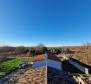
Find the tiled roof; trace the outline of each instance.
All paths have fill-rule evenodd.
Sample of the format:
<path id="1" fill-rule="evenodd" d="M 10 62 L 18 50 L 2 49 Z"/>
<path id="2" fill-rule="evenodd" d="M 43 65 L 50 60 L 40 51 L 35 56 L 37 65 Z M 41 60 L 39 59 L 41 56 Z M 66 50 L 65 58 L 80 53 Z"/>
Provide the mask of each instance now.
<path id="1" fill-rule="evenodd" d="M 45 59 L 44 55 L 38 55 L 34 57 L 35 62 L 36 61 L 40 61 Z"/>

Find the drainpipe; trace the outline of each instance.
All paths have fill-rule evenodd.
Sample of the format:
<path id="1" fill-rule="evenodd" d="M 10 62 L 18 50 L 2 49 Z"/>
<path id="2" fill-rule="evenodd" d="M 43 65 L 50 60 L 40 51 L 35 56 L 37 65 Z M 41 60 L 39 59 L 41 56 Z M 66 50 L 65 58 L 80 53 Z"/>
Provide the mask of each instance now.
<path id="1" fill-rule="evenodd" d="M 48 55 L 47 54 L 43 54 L 45 55 L 45 61 L 46 65 L 45 76 L 45 84 L 47 84 L 47 59 Z"/>

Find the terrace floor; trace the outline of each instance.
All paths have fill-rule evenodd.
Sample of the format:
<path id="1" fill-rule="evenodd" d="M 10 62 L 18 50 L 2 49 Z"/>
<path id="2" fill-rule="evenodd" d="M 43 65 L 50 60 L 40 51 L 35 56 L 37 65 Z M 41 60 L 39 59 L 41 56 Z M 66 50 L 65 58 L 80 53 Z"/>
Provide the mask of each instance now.
<path id="1" fill-rule="evenodd" d="M 45 84 L 45 70 L 46 70 L 44 66 L 43 67 L 35 68 L 30 68 L 22 69 L 12 73 L 4 78 L 0 81 L 0 84 Z M 6 78 L 6 82 L 5 80 Z M 7 78 L 8 78 L 8 79 L 7 80 Z"/>
<path id="2" fill-rule="evenodd" d="M 52 59 L 52 55 L 49 59 L 45 58 L 45 60 L 39 60 L 39 59 L 38 57 L 38 61 L 34 61 L 33 65 L 31 66 L 33 67 L 29 66 L 28 66 L 23 69 L 19 69 L 13 72 L 7 76 L 3 78 L 0 80 L 0 84 L 77 84 L 74 80 L 72 76 L 70 75 L 69 74 L 67 70 L 63 71 L 62 64 L 62 62 L 60 61 L 56 61 L 59 59 L 57 59 L 53 61 L 54 57 Z M 67 62 L 63 64 L 67 67 L 71 67 L 72 66 L 66 66 L 68 65 Z M 71 69 L 73 68 L 69 68 Z"/>
<path id="3" fill-rule="evenodd" d="M 76 82 L 71 78 L 73 77 L 69 76 L 67 72 L 61 71 L 48 67 L 48 73 L 47 71 L 48 77 L 48 84 L 61 84 L 59 83 L 64 84 L 76 84 Z"/>

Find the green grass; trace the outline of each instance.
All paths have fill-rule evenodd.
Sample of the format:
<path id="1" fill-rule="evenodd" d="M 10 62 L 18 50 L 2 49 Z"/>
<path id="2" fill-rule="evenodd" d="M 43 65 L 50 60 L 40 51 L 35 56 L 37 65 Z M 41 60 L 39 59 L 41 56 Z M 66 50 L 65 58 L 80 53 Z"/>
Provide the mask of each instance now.
<path id="1" fill-rule="evenodd" d="M 24 62 L 29 62 L 33 61 L 33 58 L 16 58 L 14 59 L 8 59 L 4 61 L 0 62 L 0 74 L 5 73 L 6 74 L 13 70 L 17 69 L 19 67 L 19 63 Z"/>

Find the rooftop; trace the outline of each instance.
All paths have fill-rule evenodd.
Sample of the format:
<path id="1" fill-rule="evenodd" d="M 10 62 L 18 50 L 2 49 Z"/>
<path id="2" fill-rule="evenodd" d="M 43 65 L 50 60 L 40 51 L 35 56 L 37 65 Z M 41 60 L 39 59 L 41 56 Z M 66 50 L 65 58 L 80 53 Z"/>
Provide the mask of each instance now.
<path id="1" fill-rule="evenodd" d="M 29 66 L 24 69 L 20 69 L 14 72 L 13 72 L 7 76 L 6 77 L 8 83 L 9 81 L 9 84 L 31 84 L 29 83 L 34 84 L 61 84 L 59 83 L 64 84 L 75 84 L 75 82 L 71 76 L 68 76 L 70 75 L 66 72 L 62 70 L 62 66 L 61 63 L 62 65 L 61 60 L 60 62 L 54 54 L 53 57 L 51 53 L 51 55 L 49 54 L 45 54 L 41 56 L 40 57 L 39 59 L 39 57 L 40 56 L 36 57 L 38 56 L 35 57 L 38 58 L 38 60 L 37 60 L 34 61 L 32 66 L 33 67 Z M 5 81 L 5 79 L 5 78 L 1 80 L 5 82 L 4 79 Z M 39 60 L 40 59 L 41 58 L 42 58 L 44 59 Z M 7 78 L 8 76 L 8 80 Z"/>

